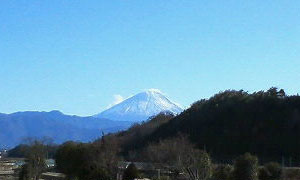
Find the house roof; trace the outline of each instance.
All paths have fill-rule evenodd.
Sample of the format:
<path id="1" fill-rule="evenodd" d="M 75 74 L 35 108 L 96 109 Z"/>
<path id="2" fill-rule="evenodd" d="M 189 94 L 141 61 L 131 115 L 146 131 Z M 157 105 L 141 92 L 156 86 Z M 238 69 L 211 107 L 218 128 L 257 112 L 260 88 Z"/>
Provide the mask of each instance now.
<path id="1" fill-rule="evenodd" d="M 123 161 L 124 162 L 119 162 L 118 164 L 118 168 L 121 169 L 125 169 L 132 163 L 135 165 L 138 170 L 152 170 L 163 169 L 166 167 L 162 164 L 156 163 L 140 162 L 131 162 Z"/>

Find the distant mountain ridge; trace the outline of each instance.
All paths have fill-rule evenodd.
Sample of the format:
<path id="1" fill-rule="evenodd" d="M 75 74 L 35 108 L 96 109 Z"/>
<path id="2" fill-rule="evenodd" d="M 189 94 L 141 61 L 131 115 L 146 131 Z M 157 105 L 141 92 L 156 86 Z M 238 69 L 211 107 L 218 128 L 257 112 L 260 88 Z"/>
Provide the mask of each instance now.
<path id="1" fill-rule="evenodd" d="M 172 113 L 176 115 L 182 112 L 184 110 L 180 106 L 170 100 L 158 90 L 154 89 L 150 89 L 143 92 L 139 93 L 108 109 L 94 116 L 94 117 L 111 119 L 112 120 L 124 121 L 137 122 L 145 121 L 150 117 L 158 114 L 161 112 L 167 111 Z"/>
<path id="2" fill-rule="evenodd" d="M 123 122 L 112 121 L 107 119 L 103 119 L 92 117 L 83 117 L 66 115 L 58 111 L 44 112 L 40 112 L 29 111 L 25 112 L 20 112 L 9 114 L 0 114 L 0 147 L 12 147 L 20 143 L 24 138 L 29 137 L 35 137 L 39 138 L 45 136 L 52 138 L 56 143 L 61 143 L 69 140 L 87 142 L 95 139 L 101 136 L 102 132 L 108 133 L 126 129 L 133 123 L 121 121 Z"/>
<path id="3" fill-rule="evenodd" d="M 151 117 L 162 112 L 170 112 L 175 115 L 182 112 L 182 108 L 172 102 L 158 90 L 152 89 L 140 93 L 130 98 L 129 98 L 105 111 L 95 116 L 83 117 L 72 115 L 66 115 L 59 111 L 41 112 L 34 111 L 18 112 L 10 114 L 0 114 L 0 148 L 7 147 L 12 147 L 22 142 L 22 139 L 29 137 L 35 137 L 40 138 L 44 136 L 52 138 L 55 143 L 61 143 L 69 140 L 86 142 L 94 140 L 102 135 L 101 132 L 112 133 L 129 128 L 133 123 L 145 121 Z"/>

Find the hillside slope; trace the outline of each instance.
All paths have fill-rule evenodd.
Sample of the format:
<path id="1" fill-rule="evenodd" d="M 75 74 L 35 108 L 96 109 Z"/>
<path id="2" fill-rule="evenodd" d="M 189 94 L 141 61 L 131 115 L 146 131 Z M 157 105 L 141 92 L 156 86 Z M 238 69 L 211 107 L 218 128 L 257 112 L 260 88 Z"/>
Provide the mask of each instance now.
<path id="1" fill-rule="evenodd" d="M 204 148 L 217 159 L 229 159 L 246 152 L 251 152 L 267 159 L 280 160 L 283 156 L 287 157 L 291 157 L 295 160 L 300 160 L 299 154 L 300 148 L 300 96 L 286 96 L 283 90 L 278 91 L 276 88 L 272 88 L 266 92 L 257 92 L 252 94 L 242 91 L 225 91 L 214 96 L 207 100 L 201 100 L 193 104 L 190 108 L 160 127 L 150 135 L 147 138 L 138 148 L 142 148 L 151 142 L 175 136 L 180 133 L 189 135 L 190 139 L 202 149 Z"/>

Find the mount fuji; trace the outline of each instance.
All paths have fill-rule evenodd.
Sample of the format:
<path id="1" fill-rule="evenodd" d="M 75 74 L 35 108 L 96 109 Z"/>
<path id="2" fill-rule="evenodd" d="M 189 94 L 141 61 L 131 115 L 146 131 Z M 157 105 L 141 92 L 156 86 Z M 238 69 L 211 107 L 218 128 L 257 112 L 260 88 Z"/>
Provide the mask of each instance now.
<path id="1" fill-rule="evenodd" d="M 158 90 L 154 89 L 150 89 L 143 92 L 139 93 L 108 109 L 94 116 L 98 118 L 104 118 L 112 120 L 121 121 L 137 122 L 141 122 L 146 120 L 153 116 L 158 114 L 162 112 L 170 112 L 176 115 L 182 112 L 184 110 L 180 106 L 175 103 L 171 101 L 162 93 Z"/>

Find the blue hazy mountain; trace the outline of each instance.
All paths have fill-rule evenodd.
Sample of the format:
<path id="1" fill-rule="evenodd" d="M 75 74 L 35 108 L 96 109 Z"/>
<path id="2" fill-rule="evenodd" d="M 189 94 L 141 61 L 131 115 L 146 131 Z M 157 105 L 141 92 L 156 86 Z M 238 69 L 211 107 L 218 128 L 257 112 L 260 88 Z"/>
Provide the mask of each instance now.
<path id="1" fill-rule="evenodd" d="M 29 137 L 35 137 L 40 138 L 45 136 L 53 139 L 55 143 L 61 143 L 69 140 L 80 141 L 85 142 L 94 140 L 99 137 L 100 137 L 102 132 L 108 133 L 109 132 L 115 132 L 121 130 L 127 129 L 132 123 L 122 121 L 120 122 L 102 118 L 88 117 L 83 117 L 66 115 L 58 111 L 44 112 L 33 112 L 19 112 L 11 114 L 0 114 L 0 147 L 12 147 L 22 142 L 23 139 Z"/>
<path id="2" fill-rule="evenodd" d="M 69 140 L 86 142 L 94 140 L 99 137 L 100 137 L 102 132 L 107 133 L 111 133 L 127 129 L 134 123 L 144 121 L 162 112 L 170 112 L 176 115 L 183 111 L 180 106 L 170 100 L 158 90 L 150 89 L 133 96 L 95 116 L 83 117 L 67 115 L 64 114 L 59 111 L 43 112 L 28 111 L 26 112 L 18 112 L 10 114 L 0 114 L 0 147 L 11 147 L 21 143 L 24 138 L 31 137 L 35 137 L 40 138 L 45 136 L 53 139 L 55 143 L 61 143 Z"/>

